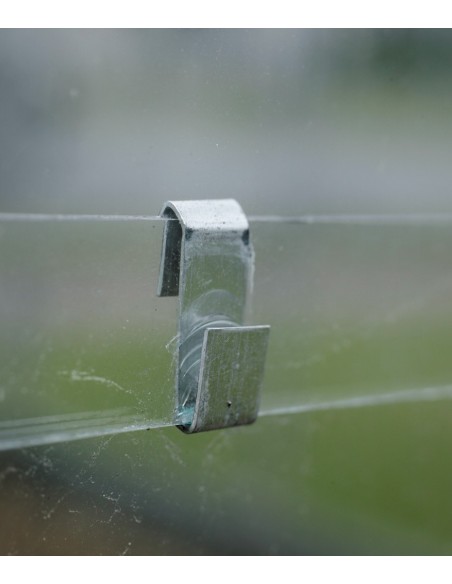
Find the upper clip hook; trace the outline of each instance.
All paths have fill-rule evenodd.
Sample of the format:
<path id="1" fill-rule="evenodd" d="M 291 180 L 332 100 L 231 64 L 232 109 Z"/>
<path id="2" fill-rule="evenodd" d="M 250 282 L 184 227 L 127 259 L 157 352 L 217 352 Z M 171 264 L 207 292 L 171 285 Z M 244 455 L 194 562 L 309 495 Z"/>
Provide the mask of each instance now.
<path id="1" fill-rule="evenodd" d="M 177 383 L 177 422 L 180 429 L 189 433 L 251 423 L 257 418 L 270 326 L 244 326 L 248 301 L 251 291 L 254 263 L 254 253 L 250 242 L 248 220 L 236 200 L 177 201 L 167 202 L 160 215 L 169 219 L 165 225 L 158 292 L 159 296 L 180 296 L 180 306 Z"/>

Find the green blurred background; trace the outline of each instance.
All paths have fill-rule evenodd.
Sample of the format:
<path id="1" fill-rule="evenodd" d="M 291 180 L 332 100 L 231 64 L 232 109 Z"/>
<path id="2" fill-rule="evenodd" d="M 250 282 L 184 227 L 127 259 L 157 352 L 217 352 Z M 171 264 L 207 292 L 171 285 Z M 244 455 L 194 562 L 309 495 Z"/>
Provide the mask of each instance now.
<path id="1" fill-rule="evenodd" d="M 452 235 L 448 223 L 396 224 L 287 224 L 270 220 L 250 222 L 257 256 L 253 322 L 273 325 L 261 417 L 254 426 L 187 437 L 171 427 L 173 410 L 172 337 L 176 334 L 177 301 L 155 298 L 162 223 L 105 223 L 0 221 L 0 437 L 19 437 L 15 449 L 0 453 L 0 550 L 4 553 L 205 554 L 450 553 L 452 472 L 449 463 L 452 365 L 450 308 Z M 236 197 L 249 215 L 450 213 L 452 37 L 449 31 L 385 30 L 306 30 L 6 31 L 0 31 L 0 213 L 157 214 L 166 199 Z M 67 431 L 80 427 L 80 414 L 88 427 L 142 430 L 66 443 Z M 378 396 L 433 388 L 439 398 L 378 405 Z M 318 409 L 317 405 L 359 396 L 377 400 L 372 407 Z M 20 437 L 38 436 L 42 443 L 51 429 L 55 442 L 31 447 Z"/>

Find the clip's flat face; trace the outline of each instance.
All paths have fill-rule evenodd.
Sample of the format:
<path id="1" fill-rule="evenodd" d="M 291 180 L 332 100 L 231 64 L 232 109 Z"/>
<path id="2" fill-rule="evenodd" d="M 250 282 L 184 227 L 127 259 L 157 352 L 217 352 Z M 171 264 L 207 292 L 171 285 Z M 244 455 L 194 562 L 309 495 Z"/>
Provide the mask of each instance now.
<path id="1" fill-rule="evenodd" d="M 250 423 L 256 419 L 263 376 L 269 330 L 266 326 L 244 326 L 248 301 L 251 292 L 254 263 L 254 255 L 250 240 L 248 222 L 240 206 L 233 200 L 167 202 L 161 214 L 168 219 L 165 229 L 158 292 L 160 296 L 180 296 L 180 305 L 177 386 L 179 428 L 189 433 Z"/>
<path id="2" fill-rule="evenodd" d="M 269 330 L 268 326 L 213 328 L 206 329 L 201 358 L 200 385 L 193 420 L 188 430 L 192 432 L 252 423 L 256 420 L 259 407 L 261 383 L 263 377 Z"/>

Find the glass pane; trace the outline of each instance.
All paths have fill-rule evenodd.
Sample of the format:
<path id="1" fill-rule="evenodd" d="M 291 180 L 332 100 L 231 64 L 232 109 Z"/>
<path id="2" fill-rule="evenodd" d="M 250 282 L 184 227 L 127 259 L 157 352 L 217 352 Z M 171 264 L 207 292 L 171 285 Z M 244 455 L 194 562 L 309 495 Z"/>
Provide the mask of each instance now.
<path id="1" fill-rule="evenodd" d="M 369 405 L 400 400 L 426 400 L 452 397 L 452 363 L 448 355 L 452 340 L 452 302 L 450 296 L 452 285 L 452 240 L 451 223 L 445 215 L 441 220 L 402 217 L 395 223 L 360 218 L 350 219 L 346 223 L 313 219 L 311 224 L 291 222 L 260 222 L 253 225 L 256 254 L 256 272 L 254 314 L 255 322 L 267 322 L 272 325 L 263 407 L 263 413 L 286 408 L 293 410 L 324 406 L 323 402 L 335 401 L 337 407 L 344 405 Z"/>
<path id="2" fill-rule="evenodd" d="M 397 225 L 327 224 L 252 220 L 256 262 L 253 322 L 272 325 L 261 416 L 256 425 L 187 437 L 173 427 L 115 434 L 124 431 L 172 424 L 174 389 L 171 343 L 176 328 L 177 300 L 159 299 L 155 295 L 163 222 L 79 223 L 3 222 L 2 229 L 2 293 L 2 402 L 3 447 L 42 443 L 41 447 L 11 450 L 1 454 L 3 550 L 10 554 L 32 549 L 37 553 L 343 553 L 445 553 L 448 548 L 448 511 L 452 476 L 447 469 L 451 399 L 450 262 L 452 243 L 448 222 Z M 113 432 L 110 436 L 69 442 L 65 439 Z M 90 537 L 81 537 L 88 526 Z"/>
<path id="3" fill-rule="evenodd" d="M 72 438 L 172 423 L 174 405 L 173 378 L 171 372 L 172 353 L 164 348 L 175 335 L 177 299 L 156 299 L 156 292 L 163 222 L 156 219 L 149 221 L 110 222 L 88 221 L 0 221 L 0 316 L 0 373 L 1 377 L 0 448 L 58 441 Z"/>

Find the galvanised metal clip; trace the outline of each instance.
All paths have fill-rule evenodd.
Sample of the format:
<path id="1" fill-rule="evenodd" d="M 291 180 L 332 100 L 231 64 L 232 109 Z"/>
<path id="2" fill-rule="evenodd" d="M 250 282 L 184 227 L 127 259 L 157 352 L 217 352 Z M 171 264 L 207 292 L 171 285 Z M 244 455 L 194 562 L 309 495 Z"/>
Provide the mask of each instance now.
<path id="1" fill-rule="evenodd" d="M 178 338 L 177 399 L 177 425 L 185 433 L 190 433 L 252 423 L 257 418 L 270 326 L 245 326 L 248 301 L 251 294 L 254 264 L 254 253 L 250 241 L 248 221 L 239 204 L 234 199 L 223 200 L 171 201 L 166 203 L 160 215 L 167 218 L 164 234 L 158 293 L 159 296 L 180 296 L 180 310 Z"/>

